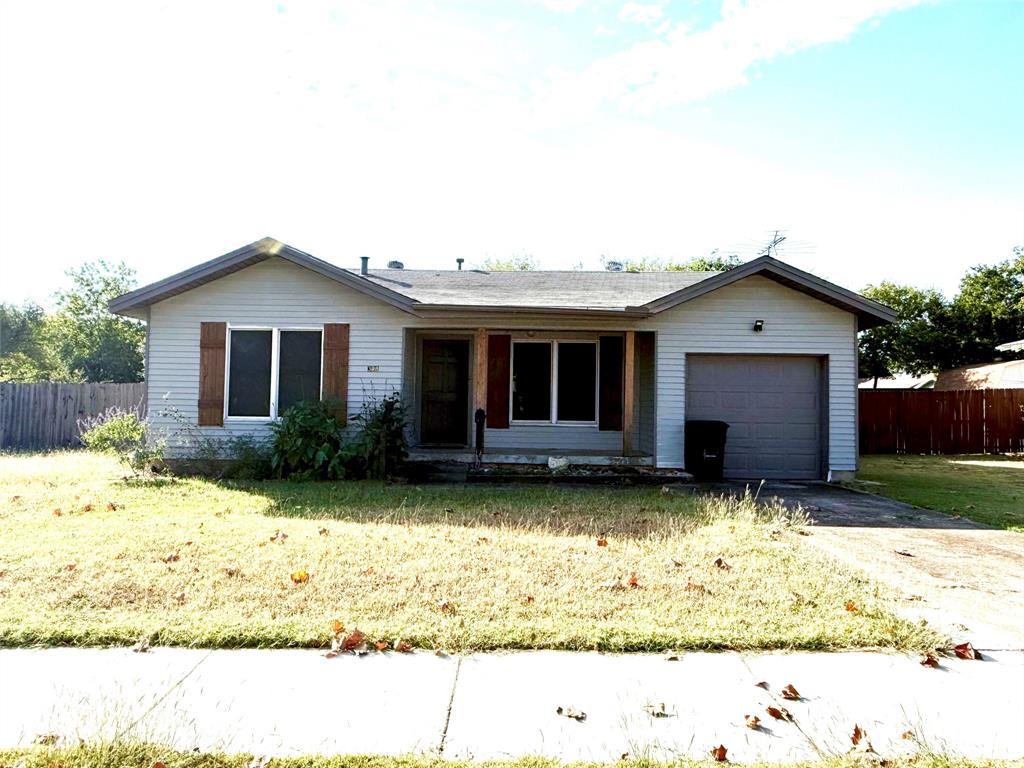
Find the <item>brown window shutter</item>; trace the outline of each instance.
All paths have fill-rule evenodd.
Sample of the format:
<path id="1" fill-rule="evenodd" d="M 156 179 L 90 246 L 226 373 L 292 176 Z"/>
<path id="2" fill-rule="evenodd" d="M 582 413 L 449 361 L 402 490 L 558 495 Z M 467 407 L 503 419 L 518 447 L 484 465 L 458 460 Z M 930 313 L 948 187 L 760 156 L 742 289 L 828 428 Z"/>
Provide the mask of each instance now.
<path id="1" fill-rule="evenodd" d="M 200 337 L 199 395 L 198 406 L 198 426 L 223 426 L 226 352 L 226 322 L 202 322 Z"/>
<path id="2" fill-rule="evenodd" d="M 623 346 L 623 338 L 619 336 L 601 336 L 600 340 L 599 411 L 599 429 L 605 431 L 621 431 L 623 422 L 623 363 L 624 359 Z"/>
<path id="3" fill-rule="evenodd" d="M 337 405 L 335 415 L 342 427 L 347 423 L 348 407 L 347 399 L 348 395 L 350 332 L 350 324 L 330 323 L 324 325 L 323 350 L 322 399 L 332 401 Z"/>
<path id="4" fill-rule="evenodd" d="M 509 429 L 509 404 L 511 352 L 511 335 L 489 335 L 488 340 L 487 366 L 488 370 L 487 393 L 486 424 L 488 428 Z"/>

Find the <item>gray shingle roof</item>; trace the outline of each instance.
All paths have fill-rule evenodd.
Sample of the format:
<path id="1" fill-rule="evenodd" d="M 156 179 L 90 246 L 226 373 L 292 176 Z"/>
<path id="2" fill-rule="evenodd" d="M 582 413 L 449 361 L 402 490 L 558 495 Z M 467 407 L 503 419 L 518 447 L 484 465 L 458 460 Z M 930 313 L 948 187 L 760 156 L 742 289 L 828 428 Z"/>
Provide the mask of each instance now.
<path id="1" fill-rule="evenodd" d="M 578 271 L 543 271 L 419 270 L 371 269 L 367 277 L 376 284 L 411 298 L 421 304 L 500 307 L 505 306 L 583 309 L 624 309 L 628 307 L 637 307 L 699 282 L 718 273 L 714 272 L 647 272 L 643 273 Z"/>

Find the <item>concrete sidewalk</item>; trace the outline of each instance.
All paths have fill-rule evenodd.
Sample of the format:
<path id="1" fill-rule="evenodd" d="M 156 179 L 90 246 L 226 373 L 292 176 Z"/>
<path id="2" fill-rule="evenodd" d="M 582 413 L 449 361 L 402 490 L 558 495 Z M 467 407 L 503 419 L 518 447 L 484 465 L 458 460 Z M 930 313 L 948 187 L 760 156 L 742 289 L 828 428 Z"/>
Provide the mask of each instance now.
<path id="1" fill-rule="evenodd" d="M 853 725 L 862 727 L 881 756 L 893 756 L 922 748 L 971 757 L 1024 757 L 1024 652 L 995 652 L 982 661 L 943 660 L 939 670 L 922 667 L 916 657 L 876 653 L 796 654 L 690 653 L 670 662 L 662 656 L 537 652 L 441 657 L 429 653 L 352 655 L 326 660 L 320 652 L 300 650 L 211 651 L 157 648 L 143 654 L 124 649 L 0 650 L 0 747 L 27 745 L 40 735 L 53 734 L 68 740 L 122 737 L 163 742 L 182 750 L 217 749 L 262 755 L 423 753 L 478 759 L 541 755 L 568 760 L 617 761 L 623 754 L 656 758 L 705 757 L 712 746 L 726 745 L 730 762 L 793 761 L 849 751 Z M 795 723 L 773 720 L 765 710 L 769 704 L 789 709 Z M 582 723 L 556 714 L 557 707 L 574 707 L 588 715 Z M 789 683 L 807 698 L 783 702 L 779 692 Z M 753 731 L 743 725 L 746 713 L 759 716 L 764 730 Z M 644 705 L 664 706 L 667 717 L 651 716 Z M 755 686 L 767 681 L 770 691 Z"/>

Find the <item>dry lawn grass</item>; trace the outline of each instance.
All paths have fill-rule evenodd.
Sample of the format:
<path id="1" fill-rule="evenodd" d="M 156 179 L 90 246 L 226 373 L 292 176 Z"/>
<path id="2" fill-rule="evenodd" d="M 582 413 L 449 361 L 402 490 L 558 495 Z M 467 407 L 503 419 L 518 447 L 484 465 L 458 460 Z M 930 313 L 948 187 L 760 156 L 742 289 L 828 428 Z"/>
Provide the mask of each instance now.
<path id="1" fill-rule="evenodd" d="M 320 646 L 328 642 L 333 619 L 363 630 L 368 638 L 450 650 L 520 648 L 635 650 L 719 648 L 932 648 L 943 640 L 932 631 L 895 616 L 890 598 L 880 587 L 815 553 L 778 509 L 758 512 L 753 504 L 644 489 L 420 487 L 346 483 L 218 483 L 197 479 L 123 479 L 123 472 L 109 457 L 78 453 L 0 457 L 0 644 L 121 644 L 147 636 L 156 644 L 216 647 Z M 295 585 L 290 575 L 305 571 L 309 581 Z M 732 567 L 728 571 L 713 564 L 720 556 Z M 278 530 L 288 535 L 283 541 L 271 541 Z"/>

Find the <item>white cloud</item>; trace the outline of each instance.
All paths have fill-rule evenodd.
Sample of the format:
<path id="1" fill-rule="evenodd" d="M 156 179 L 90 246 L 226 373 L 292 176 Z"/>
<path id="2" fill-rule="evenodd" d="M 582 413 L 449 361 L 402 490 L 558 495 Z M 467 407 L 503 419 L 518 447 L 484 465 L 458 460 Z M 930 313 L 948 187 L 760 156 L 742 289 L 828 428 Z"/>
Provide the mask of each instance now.
<path id="1" fill-rule="evenodd" d="M 631 1 L 622 6 L 618 15 L 621 20 L 635 22 L 647 25 L 653 24 L 663 17 L 663 7 L 659 4 L 647 4 Z"/>
<path id="2" fill-rule="evenodd" d="M 757 64 L 815 46 L 845 40 L 865 24 L 891 12 L 918 5 L 928 0 L 748 0 L 723 0 L 721 19 L 705 29 L 695 31 L 679 23 L 664 37 L 655 36 L 595 62 L 579 72 L 553 71 L 549 103 L 563 105 L 558 111 L 562 120 L 574 117 L 564 106 L 573 105 L 578 120 L 604 103 L 612 103 L 628 110 L 645 112 L 670 105 L 689 102 L 747 83 L 748 72 Z"/>

